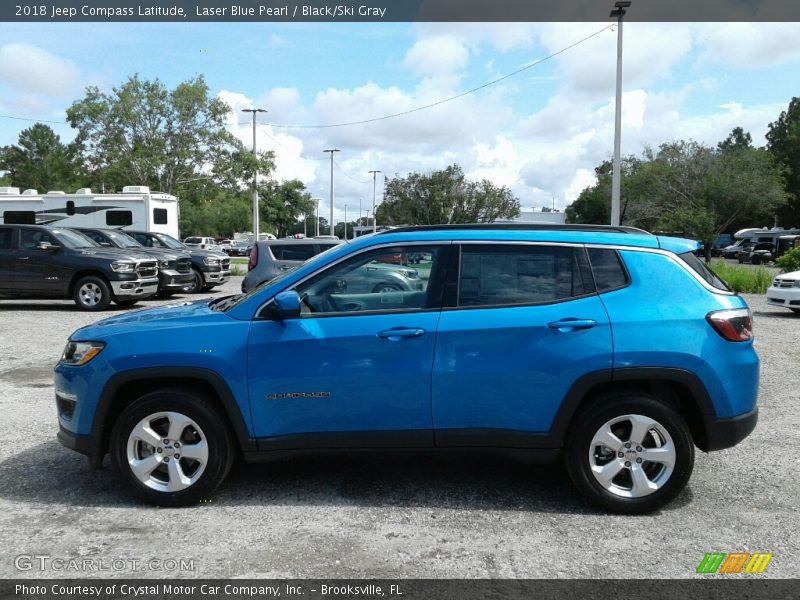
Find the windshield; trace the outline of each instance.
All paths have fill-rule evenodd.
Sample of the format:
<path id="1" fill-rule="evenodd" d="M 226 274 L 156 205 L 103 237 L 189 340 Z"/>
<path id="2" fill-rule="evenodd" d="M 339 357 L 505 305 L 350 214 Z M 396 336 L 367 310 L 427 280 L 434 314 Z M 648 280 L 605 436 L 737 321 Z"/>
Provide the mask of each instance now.
<path id="1" fill-rule="evenodd" d="M 116 246 L 123 248 L 140 248 L 143 246 L 133 238 L 122 232 L 114 230 L 104 231 L 105 235 L 113 241 Z"/>
<path id="2" fill-rule="evenodd" d="M 167 234 L 159 234 L 154 236 L 156 240 L 165 246 L 169 248 L 176 249 L 185 249 L 186 247 L 183 243 L 172 237 Z"/>
<path id="3" fill-rule="evenodd" d="M 57 229 L 53 229 L 52 232 L 59 242 L 66 247 L 71 249 L 100 247 L 100 245 L 90 238 L 82 233 L 74 230 Z"/>

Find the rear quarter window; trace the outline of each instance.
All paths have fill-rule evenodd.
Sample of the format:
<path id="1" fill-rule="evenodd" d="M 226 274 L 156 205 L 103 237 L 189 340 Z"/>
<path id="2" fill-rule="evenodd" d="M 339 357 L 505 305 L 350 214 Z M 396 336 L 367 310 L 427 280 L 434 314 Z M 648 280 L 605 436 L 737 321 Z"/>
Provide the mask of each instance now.
<path id="1" fill-rule="evenodd" d="M 601 293 L 619 289 L 627 286 L 630 280 L 623 264 L 618 254 L 615 250 L 603 248 L 587 248 L 593 274 L 597 291 Z"/>

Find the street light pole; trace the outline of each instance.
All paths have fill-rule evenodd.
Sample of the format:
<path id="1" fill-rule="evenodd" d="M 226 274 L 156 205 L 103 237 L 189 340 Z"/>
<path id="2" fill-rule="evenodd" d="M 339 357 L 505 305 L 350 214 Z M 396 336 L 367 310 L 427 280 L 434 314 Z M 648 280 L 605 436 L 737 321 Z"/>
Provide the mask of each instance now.
<path id="1" fill-rule="evenodd" d="M 619 226 L 621 221 L 620 207 L 621 183 L 621 106 L 622 84 L 622 35 L 623 17 L 626 13 L 625 9 L 631 6 L 631 0 L 615 1 L 615 8 L 610 14 L 611 18 L 617 16 L 618 22 L 616 84 L 615 119 L 614 152 L 612 174 L 611 226 Z"/>
<path id="2" fill-rule="evenodd" d="M 320 198 L 311 198 L 316 202 L 315 219 L 315 237 L 318 237 L 320 235 L 319 228 L 320 223 L 319 218 L 319 208 Z"/>
<path id="3" fill-rule="evenodd" d="M 323 151 L 330 154 L 331 161 L 330 168 L 330 224 L 329 222 L 330 235 L 334 235 L 334 153 L 339 152 L 339 149 L 334 148 L 325 150 Z"/>
<path id="4" fill-rule="evenodd" d="M 259 214 L 258 197 L 257 182 L 258 170 L 256 161 L 256 166 L 253 178 L 253 223 L 254 241 L 258 241 L 259 233 Z M 242 112 L 247 112 L 252 113 L 253 139 L 253 154 L 257 162 L 256 135 L 256 121 L 257 113 L 266 113 L 266 110 L 258 108 L 252 109 L 242 109 Z"/>
<path id="5" fill-rule="evenodd" d="M 368 172 L 373 174 L 373 203 L 372 207 L 373 219 L 373 233 L 375 233 L 377 229 L 376 216 L 376 177 L 378 173 L 383 173 L 379 170 L 372 170 Z"/>
<path id="6" fill-rule="evenodd" d="M 346 242 L 348 238 L 347 235 L 347 205 L 345 202 L 344 209 L 344 238 Z"/>

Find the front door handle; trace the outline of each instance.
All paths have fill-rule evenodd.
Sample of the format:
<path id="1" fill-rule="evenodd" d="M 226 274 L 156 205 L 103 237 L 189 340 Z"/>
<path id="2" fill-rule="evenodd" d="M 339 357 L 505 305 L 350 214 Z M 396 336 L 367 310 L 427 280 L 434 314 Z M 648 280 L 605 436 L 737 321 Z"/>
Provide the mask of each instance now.
<path id="1" fill-rule="evenodd" d="M 580 330 L 590 329 L 596 326 L 597 322 L 591 319 L 564 318 L 560 320 L 547 323 L 548 328 L 564 332 L 568 332 Z"/>
<path id="2" fill-rule="evenodd" d="M 17 260 L 30 260 L 30 256 L 19 256 L 18 255 Z"/>
<path id="3" fill-rule="evenodd" d="M 420 328 L 396 328 L 393 329 L 382 331 L 377 334 L 379 338 L 386 339 L 393 341 L 397 341 L 403 338 L 412 338 L 421 336 L 425 334 L 425 330 Z"/>

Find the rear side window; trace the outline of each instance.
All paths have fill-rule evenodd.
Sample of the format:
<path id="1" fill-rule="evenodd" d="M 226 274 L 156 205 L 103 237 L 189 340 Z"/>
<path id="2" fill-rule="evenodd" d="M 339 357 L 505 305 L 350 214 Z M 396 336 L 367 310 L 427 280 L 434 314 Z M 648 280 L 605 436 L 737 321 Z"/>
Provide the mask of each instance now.
<path id="1" fill-rule="evenodd" d="M 132 224 L 132 212 L 125 210 L 110 210 L 106 212 L 106 224 L 110 226 L 127 226 Z"/>
<path id="2" fill-rule="evenodd" d="M 557 246 L 495 245 L 466 245 L 462 247 L 458 294 L 458 307 L 531 304 L 553 302 L 580 296 L 594 292 L 584 250 Z"/>
<path id="3" fill-rule="evenodd" d="M 13 249 L 12 241 L 13 241 L 13 228 L 0 228 L 0 250 L 9 250 Z"/>
<path id="4" fill-rule="evenodd" d="M 313 244 L 286 244 L 282 245 L 271 245 L 270 248 L 276 260 L 306 261 L 307 260 L 315 255 Z"/>
<path id="5" fill-rule="evenodd" d="M 727 285 L 715 274 L 707 266 L 704 262 L 691 252 L 688 252 L 678 255 L 686 264 L 711 286 L 722 291 L 730 291 Z"/>
<path id="6" fill-rule="evenodd" d="M 595 248 L 587 248 L 597 291 L 601 293 L 625 287 L 629 282 L 628 277 L 617 251 L 611 249 Z"/>

